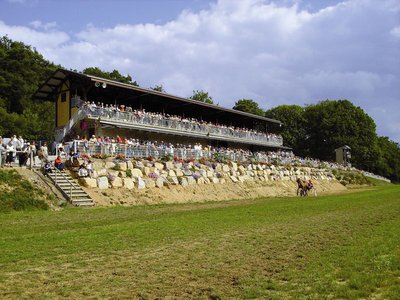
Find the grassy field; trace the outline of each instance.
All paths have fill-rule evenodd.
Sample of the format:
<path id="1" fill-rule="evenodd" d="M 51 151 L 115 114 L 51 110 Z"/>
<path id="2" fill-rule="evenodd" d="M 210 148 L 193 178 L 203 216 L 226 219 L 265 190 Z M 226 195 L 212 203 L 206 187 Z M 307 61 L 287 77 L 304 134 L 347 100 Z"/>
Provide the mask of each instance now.
<path id="1" fill-rule="evenodd" d="M 0 214 L 0 298 L 105 298 L 152 299 L 156 298 L 235 299 L 400 299 L 400 186 L 389 185 L 342 195 L 313 198 L 271 198 L 213 203 L 177 205 L 83 209 L 68 208 L 62 211 L 37 211 Z"/>

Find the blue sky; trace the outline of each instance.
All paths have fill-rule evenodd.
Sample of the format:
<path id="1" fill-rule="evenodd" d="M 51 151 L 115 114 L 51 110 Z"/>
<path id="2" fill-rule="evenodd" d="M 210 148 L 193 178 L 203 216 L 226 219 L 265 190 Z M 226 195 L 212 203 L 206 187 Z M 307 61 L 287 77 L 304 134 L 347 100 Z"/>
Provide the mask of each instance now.
<path id="1" fill-rule="evenodd" d="M 377 134 L 387 136 L 400 143 L 400 0 L 357 0 L 337 1 L 329 0 L 301 1 L 283 0 L 279 1 L 259 0 L 118 0 L 114 1 L 96 0 L 71 1 L 57 0 L 0 0 L 0 34 L 33 46 L 48 59 L 67 68 L 82 70 L 87 67 L 96 66 L 109 71 L 116 69 L 125 74 L 130 74 L 143 88 L 162 84 L 167 92 L 181 96 L 190 96 L 193 90 L 207 90 L 217 104 L 231 108 L 237 100 L 244 98 L 256 100 L 262 108 L 267 109 L 283 104 L 310 104 L 327 99 L 347 99 L 361 107 L 377 122 Z"/>

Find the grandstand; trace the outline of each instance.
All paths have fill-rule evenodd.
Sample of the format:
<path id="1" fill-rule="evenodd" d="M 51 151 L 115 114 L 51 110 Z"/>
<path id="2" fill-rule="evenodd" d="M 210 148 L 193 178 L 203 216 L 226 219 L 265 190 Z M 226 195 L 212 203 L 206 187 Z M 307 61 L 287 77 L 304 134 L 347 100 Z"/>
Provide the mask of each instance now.
<path id="1" fill-rule="evenodd" d="M 283 124 L 279 121 L 243 112 L 172 95 L 157 91 L 63 69 L 58 69 L 36 92 L 33 98 L 55 102 L 56 117 L 55 121 L 56 129 L 56 142 L 63 142 L 75 139 L 77 135 L 81 137 L 104 136 L 119 136 L 144 140 L 161 141 L 174 143 L 211 145 L 215 147 L 244 148 L 252 151 L 261 150 L 273 150 L 284 149 L 282 137 L 273 133 Z"/>

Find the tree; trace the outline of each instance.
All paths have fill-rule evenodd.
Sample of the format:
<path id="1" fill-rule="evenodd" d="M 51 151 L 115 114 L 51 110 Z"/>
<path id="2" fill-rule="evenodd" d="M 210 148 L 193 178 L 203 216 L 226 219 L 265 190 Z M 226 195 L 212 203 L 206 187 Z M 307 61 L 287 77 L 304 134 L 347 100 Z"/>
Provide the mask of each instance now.
<path id="1" fill-rule="evenodd" d="M 152 90 L 160 92 L 166 93 L 166 92 L 163 87 L 162 85 L 156 85 L 155 87 L 151 88 Z"/>
<path id="2" fill-rule="evenodd" d="M 295 105 L 281 105 L 266 111 L 265 114 L 266 117 L 275 119 L 280 120 L 284 124 L 278 129 L 278 133 L 282 135 L 285 145 L 292 148 L 295 153 L 300 155 L 304 152 L 303 147 L 304 141 L 306 137 L 305 122 L 305 110 L 301 106 Z"/>
<path id="3" fill-rule="evenodd" d="M 264 116 L 264 111 L 260 108 L 258 103 L 255 101 L 251 99 L 241 99 L 237 101 L 234 106 L 233 109 L 241 111 L 246 112 L 257 115 Z"/>
<path id="4" fill-rule="evenodd" d="M 39 101 L 32 101 L 31 97 L 38 88 L 59 66 L 56 65 L 44 59 L 35 49 L 20 42 L 13 41 L 6 36 L 2 36 L 0 40 L 0 135 L 9 136 L 16 134 L 21 135 L 28 139 L 42 139 L 51 140 L 54 135 L 54 103 Z"/>
<path id="5" fill-rule="evenodd" d="M 210 104 L 213 104 L 213 100 L 211 96 L 209 96 L 208 92 L 206 92 L 202 90 L 195 90 L 194 92 L 193 90 L 193 95 L 189 98 L 191 99 L 202 102 Z"/>
<path id="6" fill-rule="evenodd" d="M 387 137 L 378 137 L 378 143 L 377 143 L 379 150 L 379 155 L 374 166 L 372 166 L 371 171 L 377 174 L 379 174 L 387 178 L 388 178 L 394 182 L 400 182 L 400 145 L 392 141 Z"/>
<path id="7" fill-rule="evenodd" d="M 104 71 L 97 67 L 90 67 L 83 70 L 84 75 L 85 74 L 103 78 L 116 81 L 123 83 L 130 84 L 135 86 L 139 86 L 137 82 L 136 81 L 132 81 L 132 77 L 129 74 L 126 76 L 121 75 L 118 70 L 113 70 L 112 72 L 108 72 Z"/>
<path id="8" fill-rule="evenodd" d="M 332 160 L 334 156 L 334 149 L 344 145 L 351 146 L 352 162 L 356 167 L 363 169 L 367 169 L 378 157 L 376 126 L 372 118 L 359 107 L 354 106 L 349 100 L 343 100 L 331 101 L 327 100 L 314 105 L 310 105 L 305 108 L 306 135 L 304 147 L 304 151 L 311 156 L 325 160 Z"/>
<path id="9" fill-rule="evenodd" d="M 32 94 L 37 90 L 38 86 L 54 72 L 59 67 L 46 60 L 34 49 L 20 42 L 13 41 L 6 36 L 0 37 L 0 97 L 2 100 L 0 104 L 9 112 L 23 113 L 25 108 L 29 107 L 35 104 L 31 99 Z"/>

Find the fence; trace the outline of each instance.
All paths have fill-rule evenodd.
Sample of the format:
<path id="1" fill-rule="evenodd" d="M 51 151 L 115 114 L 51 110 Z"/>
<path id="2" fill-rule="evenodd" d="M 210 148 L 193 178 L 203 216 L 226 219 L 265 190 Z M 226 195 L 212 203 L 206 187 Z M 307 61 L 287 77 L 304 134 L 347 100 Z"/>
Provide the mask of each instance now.
<path id="1" fill-rule="evenodd" d="M 65 153 L 69 153 L 71 149 L 75 152 L 85 153 L 91 156 L 97 155 L 114 157 L 118 155 L 122 155 L 126 158 L 146 158 L 151 157 L 155 159 L 160 159 L 164 157 L 169 156 L 179 159 L 186 160 L 192 159 L 197 160 L 201 158 L 220 160 L 227 160 L 245 162 L 276 163 L 280 165 L 298 165 L 314 167 L 324 166 L 327 163 L 311 159 L 305 159 L 297 157 L 292 154 L 278 154 L 275 152 L 270 153 L 266 152 L 254 152 L 241 150 L 221 149 L 215 149 L 211 150 L 207 149 L 179 148 L 172 147 L 130 144 L 106 143 L 91 142 L 79 140 L 75 140 L 64 144 Z M 334 164 L 330 164 L 330 167 L 337 168 Z"/>
<path id="2" fill-rule="evenodd" d="M 98 154 L 108 156 L 112 156 L 123 155 L 127 158 L 144 158 L 151 157 L 158 159 L 168 156 L 171 156 L 176 158 L 185 160 L 189 159 L 212 158 L 220 157 L 222 159 L 229 159 L 235 161 L 246 161 L 252 159 L 256 159 L 252 153 L 228 150 L 207 150 L 203 149 L 201 150 L 190 148 L 185 148 L 163 147 L 144 145 L 110 143 L 95 143 L 79 140 L 75 140 L 64 145 L 64 149 L 68 154 L 72 149 L 75 152 L 85 153 L 91 156 Z M 269 160 L 260 160 L 258 160 L 266 162 Z"/>
<path id="3" fill-rule="evenodd" d="M 210 136 L 230 137 L 230 138 L 261 142 L 272 145 L 279 146 L 283 145 L 283 141 L 282 137 L 270 134 L 265 134 L 244 130 L 240 130 L 227 127 L 214 125 L 183 119 L 183 120 L 165 117 L 159 114 L 146 113 L 140 114 L 135 114 L 131 112 L 126 112 L 114 111 L 99 107 L 91 107 L 85 106 L 81 108 L 88 116 L 106 118 L 106 119 L 115 120 L 141 125 L 149 125 L 153 127 L 158 127 L 170 129 L 175 131 L 199 133 Z"/>

